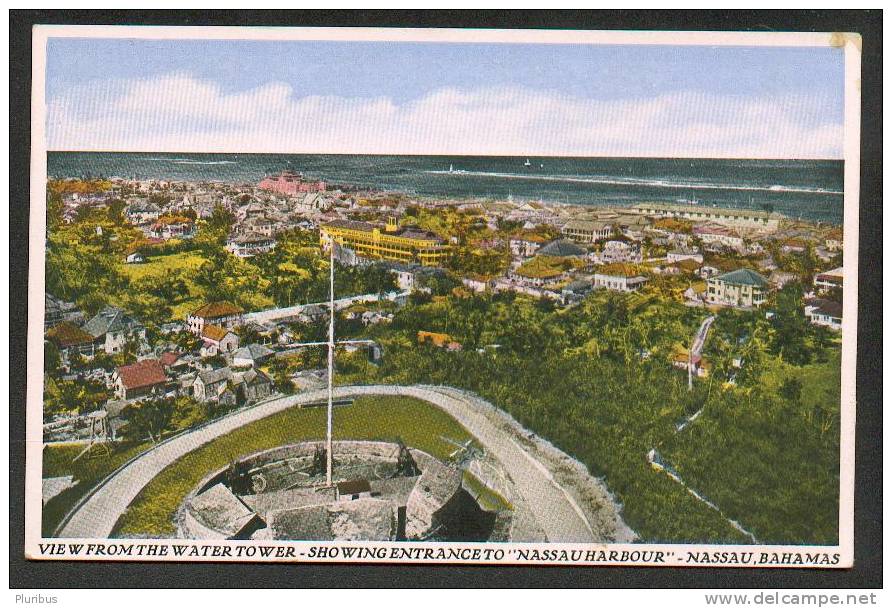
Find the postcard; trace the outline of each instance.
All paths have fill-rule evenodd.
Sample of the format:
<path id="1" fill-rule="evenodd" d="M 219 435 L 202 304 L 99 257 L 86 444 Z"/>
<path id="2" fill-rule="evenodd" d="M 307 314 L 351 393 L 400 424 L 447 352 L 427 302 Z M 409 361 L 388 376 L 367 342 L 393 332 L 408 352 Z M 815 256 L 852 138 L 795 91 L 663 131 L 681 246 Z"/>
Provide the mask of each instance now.
<path id="1" fill-rule="evenodd" d="M 34 29 L 28 351 L 26 556 L 38 560 L 301 562 L 697 567 L 845 568 L 853 566 L 853 521 L 861 42 L 858 34 L 240 27 L 39 26 Z"/>

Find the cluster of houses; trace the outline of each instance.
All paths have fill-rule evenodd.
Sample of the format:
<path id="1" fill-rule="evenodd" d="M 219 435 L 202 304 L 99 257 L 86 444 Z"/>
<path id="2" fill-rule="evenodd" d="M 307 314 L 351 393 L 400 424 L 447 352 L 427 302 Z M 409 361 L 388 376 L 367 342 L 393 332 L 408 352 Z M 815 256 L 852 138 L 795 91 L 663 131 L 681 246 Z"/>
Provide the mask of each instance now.
<path id="1" fill-rule="evenodd" d="M 497 249 L 510 255 L 510 265 L 500 276 L 465 275 L 458 278 L 469 291 L 511 291 L 572 304 L 596 288 L 630 293 L 642 289 L 657 276 L 680 276 L 690 281 L 682 296 L 687 304 L 755 308 L 765 305 L 769 293 L 798 277 L 779 269 L 767 248 L 787 254 L 808 253 L 829 266 L 836 258 L 844 243 L 839 228 L 820 229 L 790 222 L 773 212 L 722 208 L 705 205 L 642 203 L 630 207 L 590 208 L 539 202 L 422 199 L 386 192 L 332 189 L 329 184 L 288 171 L 265 177 L 257 184 L 126 182 L 126 195 L 118 183 L 109 194 L 125 199 L 127 219 L 157 242 L 194 236 L 196 224 L 222 206 L 235 218 L 225 249 L 243 259 L 274 251 L 278 234 L 291 229 L 318 230 L 323 249 L 338 241 L 338 260 L 352 264 L 381 263 L 395 274 L 401 291 L 418 289 L 426 273 L 442 272 L 457 238 L 435 235 L 400 225 L 396 220 L 413 207 L 435 209 L 444 205 L 461 212 L 472 212 L 482 225 L 494 231 L 506 221 L 521 226 L 509 238 L 490 238 L 474 245 L 482 249 Z M 231 352 L 234 338 L 231 326 L 202 333 L 205 354 Z M 837 284 L 832 270 L 815 277 L 815 292 L 806 296 L 833 301 L 819 294 Z M 835 327 L 830 308 L 814 305 L 807 314 L 817 323 Z M 747 259 L 737 267 L 705 263 L 709 258 Z M 141 254 L 135 252 L 127 261 L 141 262 Z M 68 330 L 70 340 L 86 339 Z M 386 225 L 374 222 L 386 218 Z"/>
<path id="2" fill-rule="evenodd" d="M 219 182 L 173 182 L 162 180 L 110 180 L 112 187 L 105 192 L 89 195 L 70 194 L 63 197 L 63 220 L 73 221 L 81 207 L 105 208 L 112 199 L 122 200 L 125 204 L 124 217 L 129 223 L 142 231 L 146 243 L 153 244 L 193 238 L 197 233 L 200 222 L 211 217 L 219 207 L 234 215 L 235 220 L 225 248 L 238 257 L 251 257 L 272 251 L 276 244 L 276 235 L 291 229 L 315 230 L 322 221 L 336 219 L 338 215 L 329 213 L 335 204 L 349 207 L 353 202 L 352 198 L 339 191 L 329 191 L 323 181 L 304 180 L 299 174 L 286 173 L 266 177 L 257 184 L 230 184 Z M 127 254 L 127 263 L 145 262 L 144 253 L 132 251 Z"/>
<path id="3" fill-rule="evenodd" d="M 185 350 L 165 335 L 153 345 L 148 344 L 145 326 L 123 310 L 109 305 L 84 322 L 84 315 L 73 305 L 47 294 L 46 301 L 45 339 L 58 349 L 64 369 L 80 369 L 80 375 L 103 379 L 113 397 L 107 406 L 119 412 L 124 405 L 141 400 L 187 395 L 201 402 L 211 402 L 229 407 L 265 399 L 275 392 L 273 382 L 263 369 L 276 354 L 277 344 L 273 342 L 241 344 L 238 331 L 251 325 L 244 323 L 244 310 L 230 302 L 211 302 L 194 311 L 178 329 L 189 332 L 198 338 L 199 347 L 192 351 Z M 137 361 L 116 367 L 110 372 L 104 372 L 101 367 L 91 368 L 89 363 L 101 354 L 113 356 L 128 353 Z M 270 328 L 259 326 L 252 328 L 260 340 L 271 335 Z"/>
<path id="4" fill-rule="evenodd" d="M 539 297 L 547 297 L 567 303 L 579 300 L 594 288 L 628 292 L 640 290 L 655 276 L 679 276 L 688 278 L 690 287 L 682 293 L 687 305 L 756 308 L 764 306 L 771 292 L 798 278 L 794 273 L 782 271 L 766 251 L 771 244 L 783 254 L 800 254 L 808 250 L 821 263 L 831 263 L 842 247 L 842 234 L 839 229 L 821 230 L 792 223 L 785 225 L 778 214 L 762 211 L 725 209 L 714 207 L 685 205 L 641 204 L 625 209 L 603 209 L 561 220 L 562 207 L 536 208 L 535 220 L 548 216 L 547 224 L 559 231 L 560 238 L 549 237 L 541 224 L 535 227 L 526 226 L 509 239 L 508 247 L 513 262 L 505 276 L 484 280 L 476 276 L 465 279 L 465 285 L 479 291 L 508 289 Z M 805 294 L 808 302 L 805 314 L 814 323 L 836 329 L 840 327 L 838 306 L 831 304 L 834 300 L 819 295 L 841 284 L 842 269 L 837 269 L 816 274 L 813 291 Z M 706 256 L 727 259 L 747 258 L 736 268 L 723 264 L 721 269 L 706 263 Z"/>

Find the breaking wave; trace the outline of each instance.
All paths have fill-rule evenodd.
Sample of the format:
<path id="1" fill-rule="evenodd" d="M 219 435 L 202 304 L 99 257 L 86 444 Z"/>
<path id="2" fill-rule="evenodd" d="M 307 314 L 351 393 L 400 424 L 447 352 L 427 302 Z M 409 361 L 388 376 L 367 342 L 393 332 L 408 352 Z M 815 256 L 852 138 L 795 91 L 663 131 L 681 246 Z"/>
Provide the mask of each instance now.
<path id="1" fill-rule="evenodd" d="M 191 159 L 179 158 L 164 158 L 155 157 L 147 159 L 152 161 L 169 162 L 176 164 L 197 165 L 221 165 L 238 164 L 237 161 L 222 160 L 220 161 L 203 161 Z"/>
<path id="2" fill-rule="evenodd" d="M 445 170 L 429 170 L 424 173 L 440 175 L 449 175 L 459 177 L 491 177 L 509 179 L 573 183 L 584 183 L 614 185 L 624 185 L 640 187 L 669 188 L 688 190 L 719 190 L 797 193 L 839 195 L 844 193 L 841 191 L 818 188 L 773 185 L 769 186 L 758 186 L 697 182 L 683 182 L 655 179 L 626 178 L 610 176 L 597 176 L 585 177 L 579 176 L 531 175 L 508 173 L 458 170 L 449 171 Z"/>

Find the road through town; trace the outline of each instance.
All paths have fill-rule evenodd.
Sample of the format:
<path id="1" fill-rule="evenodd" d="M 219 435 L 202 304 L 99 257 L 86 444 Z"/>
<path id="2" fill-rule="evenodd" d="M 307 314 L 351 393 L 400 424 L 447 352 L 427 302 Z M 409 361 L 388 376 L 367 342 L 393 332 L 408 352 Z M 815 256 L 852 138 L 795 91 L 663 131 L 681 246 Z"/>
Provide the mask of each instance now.
<path id="1" fill-rule="evenodd" d="M 522 445 L 529 444 L 529 433 L 492 405 L 469 393 L 446 387 L 377 385 L 341 387 L 335 389 L 335 398 L 363 395 L 400 395 L 414 397 L 436 405 L 451 415 L 473 435 L 490 456 L 497 460 L 513 481 L 515 491 L 523 498 L 550 542 L 610 542 L 614 533 L 624 527 L 606 491 L 599 510 L 612 513 L 606 532 L 602 521 L 593 527 L 583 509 L 557 480 L 567 478 L 568 470 L 563 461 L 571 460 L 561 453 L 560 477 L 553 456 L 544 463 Z M 159 473 L 188 453 L 240 427 L 292 407 L 325 399 L 325 391 L 313 391 L 271 400 L 233 414 L 190 432 L 173 437 L 124 465 L 81 502 L 63 523 L 58 536 L 72 538 L 109 538 L 117 521 L 140 491 Z M 580 486 L 593 480 L 580 480 Z"/>

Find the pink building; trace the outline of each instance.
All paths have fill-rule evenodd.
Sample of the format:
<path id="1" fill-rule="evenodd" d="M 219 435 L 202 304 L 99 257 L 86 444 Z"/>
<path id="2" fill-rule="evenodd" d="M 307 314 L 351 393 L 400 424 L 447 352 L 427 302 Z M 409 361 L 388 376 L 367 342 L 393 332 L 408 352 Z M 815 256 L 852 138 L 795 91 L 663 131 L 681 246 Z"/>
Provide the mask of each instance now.
<path id="1" fill-rule="evenodd" d="M 288 195 L 307 193 L 324 192 L 326 189 L 326 183 L 321 180 L 316 180 L 304 181 L 302 174 L 288 171 L 283 171 L 280 175 L 268 176 L 261 180 L 258 187 L 262 189 Z"/>

